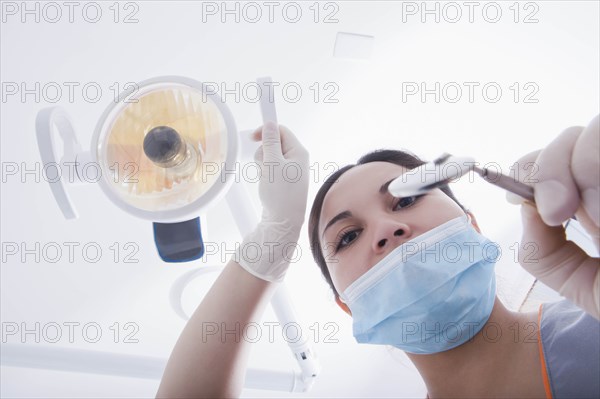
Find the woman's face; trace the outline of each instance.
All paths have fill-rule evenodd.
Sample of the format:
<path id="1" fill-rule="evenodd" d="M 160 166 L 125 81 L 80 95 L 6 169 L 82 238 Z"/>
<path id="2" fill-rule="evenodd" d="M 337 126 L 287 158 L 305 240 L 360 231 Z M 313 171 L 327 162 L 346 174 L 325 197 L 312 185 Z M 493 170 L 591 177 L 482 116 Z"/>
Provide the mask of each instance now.
<path id="1" fill-rule="evenodd" d="M 322 249 L 331 277 L 338 293 L 342 293 L 347 287 L 399 245 L 441 224 L 464 214 L 463 210 L 449 197 L 437 188 L 420 197 L 394 198 L 384 185 L 409 170 L 405 168 L 388 162 L 372 162 L 356 166 L 344 173 L 332 186 L 324 198 L 318 230 Z"/>

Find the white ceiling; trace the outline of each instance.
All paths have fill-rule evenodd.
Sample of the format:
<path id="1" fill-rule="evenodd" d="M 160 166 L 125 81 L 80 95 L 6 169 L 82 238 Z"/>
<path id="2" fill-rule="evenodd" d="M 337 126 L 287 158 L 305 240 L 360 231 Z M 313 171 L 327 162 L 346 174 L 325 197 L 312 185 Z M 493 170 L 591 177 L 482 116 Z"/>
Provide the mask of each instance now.
<path id="1" fill-rule="evenodd" d="M 599 111 L 599 3 L 594 1 L 537 1 L 536 23 L 514 23 L 511 2 L 498 2 L 503 14 L 498 23 L 486 22 L 476 7 L 473 23 L 468 22 L 467 7 L 458 2 L 464 14 L 458 23 L 435 22 L 430 15 L 424 24 L 416 14 L 403 22 L 403 1 L 337 1 L 336 23 L 322 23 L 323 15 L 336 9 L 320 2 L 319 23 L 314 23 L 313 2 L 297 2 L 304 12 L 298 23 L 288 23 L 282 16 L 283 2 L 275 11 L 273 24 L 267 21 L 267 7 L 259 1 L 264 16 L 258 23 L 208 16 L 204 23 L 201 2 L 137 2 L 136 24 L 114 23 L 110 3 L 100 3 L 104 13 L 97 24 L 86 23 L 77 7 L 73 23 L 68 23 L 65 6 L 59 23 L 35 22 L 30 14 L 24 22 L 4 9 L 1 30 L 1 77 L 4 95 L 7 81 L 32 87 L 52 82 L 98 83 L 104 92 L 97 103 L 86 102 L 77 88 L 72 103 L 66 88 L 58 104 L 13 96 L 3 97 L 1 107 L 1 153 L 3 166 L 13 163 L 31 165 L 39 161 L 34 122 L 39 109 L 57 104 L 68 110 L 80 142 L 88 148 L 96 122 L 112 98 L 111 86 L 162 75 L 180 75 L 233 88 L 267 74 L 282 85 L 296 82 L 304 93 L 298 102 L 285 101 L 284 94 L 276 90 L 279 121 L 292 129 L 310 151 L 315 176 L 308 198 L 312 198 L 328 172 L 327 161 L 341 166 L 378 147 L 403 148 L 430 159 L 446 151 L 509 167 L 518 157 L 547 143 L 567 126 L 587 124 Z M 167 357 L 184 323 L 169 308 L 168 296 L 171 283 L 186 270 L 222 262 L 216 254 L 205 263 L 166 264 L 157 259 L 150 224 L 126 214 L 113 206 L 95 185 L 73 187 L 70 191 L 81 218 L 65 222 L 46 183 L 9 176 L 2 183 L 1 226 L 2 242 L 34 243 L 98 242 L 104 252 L 98 264 L 82 261 L 81 252 L 75 252 L 76 262 L 36 263 L 9 256 L 1 266 L 2 323 L 98 322 L 109 335 L 112 323 L 135 322 L 139 327 L 139 344 L 113 343 L 109 337 L 91 345 L 80 338 L 68 347 Z M 315 346 L 324 369 L 312 390 L 297 397 L 423 397 L 426 390 L 406 356 L 388 353 L 386 348 L 358 345 L 353 341 L 350 320 L 334 305 L 327 287 L 311 259 L 304 230 L 301 261 L 293 265 L 286 280 L 297 310 L 306 326 L 319 322 L 322 335 L 324 322 L 338 323 L 337 344 L 318 342 Z M 153 396 L 158 384 L 154 381 L 2 367 L 2 397 L 96 397 Z M 473 210 L 484 232 L 507 248 L 520 238 L 519 210 L 505 202 L 503 192 L 478 180 L 470 183 L 464 179 L 455 184 L 457 196 Z M 457 82 L 464 90 L 461 102 L 434 102 L 430 94 L 423 103 L 416 95 L 402 100 L 402 86 L 412 82 L 428 84 Z M 224 202 L 209 210 L 204 239 L 232 246 L 239 234 Z M 374 36 L 370 60 L 332 57 L 338 31 Z M 278 369 L 295 366 L 283 342 L 256 346 L 251 356 L 250 366 Z M 508 256 L 497 268 L 504 281 L 505 300 L 514 308 L 530 281 Z M 226 98 L 240 132 L 260 126 L 259 105 L 230 97 Z M 184 306 L 189 313 L 201 299 L 214 277 L 194 281 L 184 292 Z M 113 262 L 110 245 L 137 244 L 139 263 Z M 534 103 L 514 102 L 511 86 L 517 81 L 522 96 L 531 92 L 529 81 L 538 87 Z M 498 103 L 486 102 L 480 87 L 494 82 L 504 90 Z M 314 102 L 314 83 L 323 97 L 334 83 L 336 103 Z M 244 390 L 244 397 L 286 396 L 279 392 Z M 479 82 L 473 102 L 468 102 L 465 82 Z M 536 8 L 519 3 L 520 20 Z M 119 19 L 133 10 L 121 2 Z M 274 318 L 270 308 L 263 320 Z M 251 198 L 258 210 L 258 197 Z"/>

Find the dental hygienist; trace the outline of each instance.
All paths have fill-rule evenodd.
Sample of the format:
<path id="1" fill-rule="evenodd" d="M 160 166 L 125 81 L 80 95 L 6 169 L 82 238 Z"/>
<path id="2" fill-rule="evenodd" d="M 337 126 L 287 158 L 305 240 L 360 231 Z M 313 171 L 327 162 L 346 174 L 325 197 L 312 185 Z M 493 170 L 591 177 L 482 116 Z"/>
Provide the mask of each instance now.
<path id="1" fill-rule="evenodd" d="M 507 310 L 496 296 L 494 257 L 484 256 L 480 248 L 493 248 L 493 243 L 482 234 L 474 215 L 460 204 L 447 185 L 415 197 L 393 198 L 386 189 L 388 182 L 424 162 L 406 151 L 380 150 L 365 155 L 355 164 L 340 169 L 323 184 L 314 199 L 308 222 L 309 237 L 314 258 L 341 308 L 353 317 L 353 333 L 357 342 L 390 345 L 405 351 L 424 379 L 430 398 L 443 397 L 600 397 L 600 323 L 598 319 L 599 263 L 567 240 L 561 222 L 574 215 L 598 243 L 599 133 L 597 116 L 586 128 L 570 128 L 543 150 L 521 160 L 535 160 L 539 166 L 537 181 L 534 185 L 537 207 L 527 203 L 522 206 L 524 227 L 523 242 L 535 242 L 539 247 L 536 264 L 528 264 L 520 254 L 522 266 L 570 300 L 540 306 L 540 312 L 522 313 Z M 241 393 L 250 346 L 246 340 L 222 339 L 219 334 L 200 339 L 202 321 L 222 323 L 229 329 L 259 320 L 289 265 L 281 252 L 269 253 L 266 244 L 260 261 L 245 260 L 241 250 L 226 266 L 182 331 L 165 369 L 157 397 L 237 397 Z M 273 170 L 264 167 L 259 189 L 263 210 L 260 222 L 243 243 L 292 243 L 297 242 L 305 216 L 309 173 L 304 173 L 299 182 L 286 181 L 280 171 L 291 161 L 308 170 L 308 153 L 288 129 L 268 122 L 253 135 L 263 143 L 256 160 L 277 165 Z M 518 330 L 516 334 L 502 334 L 495 340 L 486 339 L 481 332 L 491 324 L 505 331 Z M 444 257 L 429 256 L 442 248 L 449 248 Z M 518 176 L 526 183 L 533 180 Z"/>

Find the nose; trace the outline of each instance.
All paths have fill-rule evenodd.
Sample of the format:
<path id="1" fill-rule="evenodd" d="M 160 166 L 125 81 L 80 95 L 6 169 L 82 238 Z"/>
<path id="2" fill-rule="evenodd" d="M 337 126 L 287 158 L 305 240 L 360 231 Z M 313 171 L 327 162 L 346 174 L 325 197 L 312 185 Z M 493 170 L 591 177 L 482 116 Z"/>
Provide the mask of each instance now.
<path id="1" fill-rule="evenodd" d="M 375 254 L 379 255 L 386 254 L 404 242 L 410 239 L 412 232 L 410 226 L 405 223 L 392 220 L 386 218 L 375 225 L 372 243 L 372 249 Z"/>

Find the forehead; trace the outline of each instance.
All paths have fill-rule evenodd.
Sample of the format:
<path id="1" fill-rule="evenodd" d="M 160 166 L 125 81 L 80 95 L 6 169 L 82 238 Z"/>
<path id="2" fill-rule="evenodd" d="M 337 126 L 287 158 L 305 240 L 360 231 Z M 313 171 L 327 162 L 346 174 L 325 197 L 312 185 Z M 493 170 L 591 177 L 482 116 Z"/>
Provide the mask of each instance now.
<path id="1" fill-rule="evenodd" d="M 350 169 L 340 176 L 337 181 L 331 187 L 325 196 L 323 203 L 319 225 L 319 232 L 322 233 L 325 224 L 334 216 L 338 213 L 347 210 L 351 210 L 355 204 L 362 204 L 364 207 L 364 200 L 373 198 L 380 195 L 379 189 L 383 183 L 404 173 L 409 169 L 389 162 L 371 162 L 366 164 L 356 166 Z"/>

